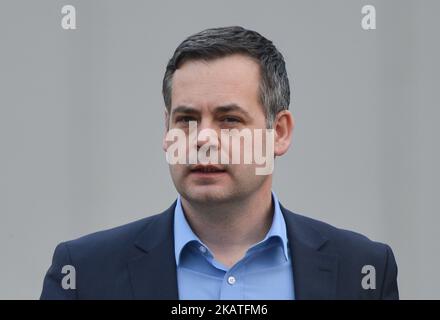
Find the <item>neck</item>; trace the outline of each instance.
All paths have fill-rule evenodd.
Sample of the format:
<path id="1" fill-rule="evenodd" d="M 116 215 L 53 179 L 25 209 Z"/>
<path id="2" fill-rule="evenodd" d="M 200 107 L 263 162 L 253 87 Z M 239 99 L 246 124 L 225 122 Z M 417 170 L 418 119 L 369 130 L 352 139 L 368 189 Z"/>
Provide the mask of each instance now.
<path id="1" fill-rule="evenodd" d="M 213 253 L 216 259 L 227 266 L 231 266 L 243 256 L 252 245 L 264 239 L 272 223 L 274 210 L 273 209 L 270 184 L 268 187 L 263 187 L 253 194 L 246 198 L 232 201 L 228 201 L 215 206 L 191 203 L 182 197 L 181 201 L 187 220 L 195 234 L 206 244 Z"/>

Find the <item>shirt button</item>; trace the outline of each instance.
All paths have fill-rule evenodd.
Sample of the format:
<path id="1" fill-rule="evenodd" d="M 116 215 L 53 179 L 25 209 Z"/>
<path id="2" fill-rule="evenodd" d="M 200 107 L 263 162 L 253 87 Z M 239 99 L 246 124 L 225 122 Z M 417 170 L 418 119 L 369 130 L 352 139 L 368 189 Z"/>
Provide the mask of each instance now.
<path id="1" fill-rule="evenodd" d="M 237 279 L 233 276 L 229 276 L 227 280 L 227 282 L 231 285 L 235 284 L 236 280 Z"/>
<path id="2" fill-rule="evenodd" d="M 199 248 L 199 249 L 202 253 L 206 253 L 207 249 L 203 246 L 201 245 Z"/>

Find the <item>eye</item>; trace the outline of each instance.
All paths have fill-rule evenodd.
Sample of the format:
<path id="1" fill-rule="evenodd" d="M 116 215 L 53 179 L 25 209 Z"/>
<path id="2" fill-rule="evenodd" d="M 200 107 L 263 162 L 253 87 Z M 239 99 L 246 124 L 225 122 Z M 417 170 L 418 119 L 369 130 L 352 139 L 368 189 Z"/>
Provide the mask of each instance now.
<path id="1" fill-rule="evenodd" d="M 180 116 L 178 117 L 177 117 L 175 121 L 177 122 L 175 123 L 185 123 L 185 124 L 190 122 L 191 121 L 198 121 L 194 118 L 196 117 L 190 116 Z"/>
<path id="2" fill-rule="evenodd" d="M 221 122 L 232 123 L 237 123 L 241 122 L 241 119 L 240 119 L 236 117 L 229 116 L 222 118 Z"/>

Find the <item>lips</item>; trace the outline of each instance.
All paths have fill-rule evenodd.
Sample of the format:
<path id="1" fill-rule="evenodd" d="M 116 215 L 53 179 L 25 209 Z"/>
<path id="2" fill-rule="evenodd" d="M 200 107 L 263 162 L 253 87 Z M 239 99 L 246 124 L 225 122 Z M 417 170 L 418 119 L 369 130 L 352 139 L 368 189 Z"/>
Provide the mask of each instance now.
<path id="1" fill-rule="evenodd" d="M 210 165 L 196 165 L 190 169 L 191 173 L 201 173 L 210 174 L 226 172 L 227 171 L 223 168 L 225 167 Z"/>

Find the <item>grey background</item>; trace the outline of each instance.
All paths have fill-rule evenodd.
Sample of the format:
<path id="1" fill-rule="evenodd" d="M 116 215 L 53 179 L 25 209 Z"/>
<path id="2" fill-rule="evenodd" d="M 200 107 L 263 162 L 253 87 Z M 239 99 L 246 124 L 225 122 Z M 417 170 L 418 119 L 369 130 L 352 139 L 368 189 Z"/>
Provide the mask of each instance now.
<path id="1" fill-rule="evenodd" d="M 439 216 L 439 118 L 439 23 L 440 1 L 192 1 L 2 1 L 0 8 L 0 299 L 37 299 L 56 244 L 92 232 L 123 224 L 161 211 L 169 206 L 176 196 L 161 147 L 163 104 L 160 89 L 165 65 L 177 45 L 187 36 L 208 27 L 238 25 L 257 30 L 275 43 L 285 56 L 293 90 L 291 109 L 296 119 L 293 143 L 290 152 L 276 163 L 274 188 L 283 204 L 293 211 L 365 234 L 372 239 L 388 243 L 393 249 L 398 263 L 400 292 L 403 299 L 440 298 Z M 377 11 L 377 31 L 361 30 L 361 6 L 374 4 Z M 77 30 L 67 31 L 61 28 L 61 6 L 73 4 L 77 11 Z"/>

